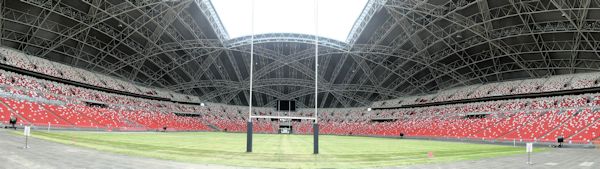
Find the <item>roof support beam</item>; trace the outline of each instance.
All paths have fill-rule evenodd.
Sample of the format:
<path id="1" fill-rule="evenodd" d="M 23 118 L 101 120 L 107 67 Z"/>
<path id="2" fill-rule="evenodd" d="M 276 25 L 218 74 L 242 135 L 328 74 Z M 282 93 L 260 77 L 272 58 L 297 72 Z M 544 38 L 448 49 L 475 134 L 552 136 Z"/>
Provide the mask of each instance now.
<path id="1" fill-rule="evenodd" d="M 588 0 L 578 0 L 579 4 L 582 6 L 578 7 L 583 9 L 579 13 L 575 13 L 574 11 L 569 9 L 575 8 L 575 3 L 562 0 L 550 0 L 555 7 L 561 12 L 563 17 L 567 18 L 567 19 L 577 30 L 579 36 L 575 37 L 577 44 L 574 48 L 580 48 L 581 39 L 582 37 L 588 47 L 598 50 L 596 49 L 599 48 L 592 43 L 592 39 L 595 43 L 597 41 L 592 36 L 588 36 L 582 32 L 582 27 L 587 16 L 589 7 L 592 1 Z M 571 60 L 574 60 L 577 56 L 578 53 L 572 53 Z M 597 57 L 600 58 L 600 53 L 594 52 Z"/>
<path id="2" fill-rule="evenodd" d="M 40 25 L 44 24 L 49 17 L 51 12 L 52 11 L 57 10 L 56 8 L 58 7 L 61 2 L 61 0 L 57 0 L 59 1 L 53 4 L 52 4 L 50 8 L 42 8 L 42 9 L 39 14 L 35 17 L 37 19 L 32 23 L 35 25 Z M 32 37 L 37 35 L 40 28 L 36 27 L 29 27 L 28 31 L 27 31 L 25 39 L 25 43 L 21 43 L 18 48 L 20 50 L 25 51 L 31 42 Z"/>
<path id="3" fill-rule="evenodd" d="M 530 24 L 537 25 L 537 24 L 534 18 L 531 13 L 526 14 L 522 14 L 521 11 L 526 11 L 530 12 L 533 10 L 527 6 L 528 5 L 521 1 L 519 5 L 513 0 L 509 0 L 509 1 L 517 12 L 519 17 L 523 23 L 524 27 L 527 30 L 531 33 L 533 33 L 532 28 L 531 30 Z M 542 48 L 540 45 L 543 40 L 543 36 L 534 34 L 530 34 L 535 43 L 536 42 L 538 48 Z M 547 52 L 541 52 L 540 54 L 544 60 L 546 60 L 550 59 L 549 53 Z M 550 63 L 546 62 L 546 67 L 548 67 L 547 72 L 547 73 L 551 74 L 555 74 L 549 69 L 549 64 Z M 488 23 L 490 22 L 485 22 Z"/>
<path id="4" fill-rule="evenodd" d="M 485 35 L 486 30 L 484 28 L 473 21 L 457 13 L 458 8 L 455 8 L 448 12 L 443 13 L 437 12 L 432 12 L 419 8 L 413 10 L 424 15 L 430 15 L 436 17 L 436 18 L 445 20 L 450 23 L 456 26 L 463 28 L 463 30 L 441 30 L 451 33 L 445 33 L 446 36 L 437 40 L 429 44 L 428 48 L 437 43 L 437 41 L 442 41 L 448 37 L 454 35 L 458 32 L 464 31 L 466 30 L 471 32 L 485 40 L 493 46 L 500 51 L 504 53 L 509 53 L 509 49 L 506 49 L 505 45 L 500 45 L 499 42 L 491 41 L 489 37 Z M 410 6 L 414 4 L 407 3 L 403 3 L 392 1 L 391 5 L 386 5 L 390 8 L 411 9 Z M 513 60 L 519 65 L 522 59 L 517 56 L 508 56 Z M 529 71 L 525 71 L 532 77 L 537 77 L 533 72 Z M 448 1 L 449 5 L 445 6 L 454 6 L 452 1 Z M 473 2 L 464 6 L 468 6 L 477 3 Z M 429 23 L 436 22 L 434 21 Z"/>

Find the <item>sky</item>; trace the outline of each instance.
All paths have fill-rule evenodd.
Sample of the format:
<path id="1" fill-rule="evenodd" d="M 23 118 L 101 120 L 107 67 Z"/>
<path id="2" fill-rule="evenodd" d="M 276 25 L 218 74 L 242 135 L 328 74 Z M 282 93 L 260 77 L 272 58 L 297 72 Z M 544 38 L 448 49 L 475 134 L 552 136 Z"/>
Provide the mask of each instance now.
<path id="1" fill-rule="evenodd" d="M 275 33 L 290 33 L 315 34 L 315 7 L 314 0 L 254 0 L 254 34 Z M 318 0 L 318 36 L 325 37 L 345 42 L 348 35 L 357 18 L 361 13 L 368 0 Z M 244 36 L 248 36 L 252 34 L 252 0 L 210 0 L 218 15 L 230 38 L 235 38 Z"/>

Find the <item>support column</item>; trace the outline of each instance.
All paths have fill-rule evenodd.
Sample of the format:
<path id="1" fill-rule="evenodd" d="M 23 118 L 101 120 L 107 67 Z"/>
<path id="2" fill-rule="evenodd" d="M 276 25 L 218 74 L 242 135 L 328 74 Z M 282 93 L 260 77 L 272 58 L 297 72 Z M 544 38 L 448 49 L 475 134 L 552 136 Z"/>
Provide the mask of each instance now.
<path id="1" fill-rule="evenodd" d="M 248 149 L 245 151 L 249 153 L 252 152 L 252 148 L 253 140 L 252 142 L 253 128 L 252 118 L 253 90 L 253 74 L 254 56 L 254 4 L 254 0 L 252 0 L 251 3 L 251 28 L 252 32 L 251 37 L 251 41 L 250 62 L 250 73 L 249 100 L 249 109 L 247 123 L 247 143 L 246 148 Z"/>
<path id="2" fill-rule="evenodd" d="M 315 81 L 314 106 L 314 111 L 313 132 L 313 154 L 317 154 L 319 153 L 318 140 L 319 131 L 318 118 L 318 63 L 319 59 L 318 54 L 319 48 L 318 41 L 319 43 L 318 28 L 318 0 L 314 0 L 314 10 L 315 34 L 315 64 L 314 66 L 315 70 L 314 83 Z"/>
<path id="3" fill-rule="evenodd" d="M 247 143 L 246 148 L 247 148 L 246 152 L 252 152 L 252 144 L 253 140 L 252 142 L 253 128 L 253 123 L 250 121 L 248 121 L 247 124 Z"/>
<path id="4" fill-rule="evenodd" d="M 318 137 L 319 133 L 319 125 L 317 123 L 313 123 L 313 136 L 314 134 L 313 141 L 313 149 L 314 147 L 313 153 L 315 154 L 319 154 L 319 141 Z"/>

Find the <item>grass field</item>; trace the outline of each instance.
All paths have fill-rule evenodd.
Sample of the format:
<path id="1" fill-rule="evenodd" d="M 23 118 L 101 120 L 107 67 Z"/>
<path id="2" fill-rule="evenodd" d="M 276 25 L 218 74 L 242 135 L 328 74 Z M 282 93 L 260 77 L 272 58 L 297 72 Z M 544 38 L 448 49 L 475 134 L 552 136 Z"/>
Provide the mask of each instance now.
<path id="1" fill-rule="evenodd" d="M 244 166 L 278 168 L 355 168 L 397 166 L 416 164 L 445 162 L 478 159 L 519 154 L 524 154 L 524 148 L 517 148 L 509 146 L 474 144 L 463 143 L 382 138 L 339 136 L 320 136 L 320 155 L 312 155 L 312 136 L 304 135 L 288 135 L 254 134 L 254 153 L 245 153 L 245 133 L 194 132 L 184 133 L 124 133 L 70 132 L 33 132 L 32 136 L 66 144 L 71 144 L 106 151 L 131 155 L 195 163 L 219 164 L 233 166 Z M 434 155 L 431 159 L 428 155 L 429 151 Z"/>

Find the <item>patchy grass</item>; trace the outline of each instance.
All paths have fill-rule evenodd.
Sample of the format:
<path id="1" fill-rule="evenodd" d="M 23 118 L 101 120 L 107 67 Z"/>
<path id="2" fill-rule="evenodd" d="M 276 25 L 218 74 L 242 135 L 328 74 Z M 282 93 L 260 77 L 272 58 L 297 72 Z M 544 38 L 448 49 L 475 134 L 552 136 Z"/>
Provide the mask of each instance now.
<path id="1" fill-rule="evenodd" d="M 354 168 L 377 167 L 411 165 L 415 164 L 447 162 L 478 159 L 519 154 L 524 154 L 524 148 L 520 147 L 450 142 L 414 140 L 407 140 L 384 138 L 320 135 L 320 154 L 316 155 L 312 154 L 312 135 L 294 135 L 254 134 L 254 153 L 245 153 L 245 133 L 195 132 L 162 133 L 78 132 L 33 132 L 33 136 L 48 140 L 106 151 L 131 155 L 194 163 L 203 163 L 236 166 L 280 168 Z M 427 156 L 430 151 L 434 157 Z"/>

